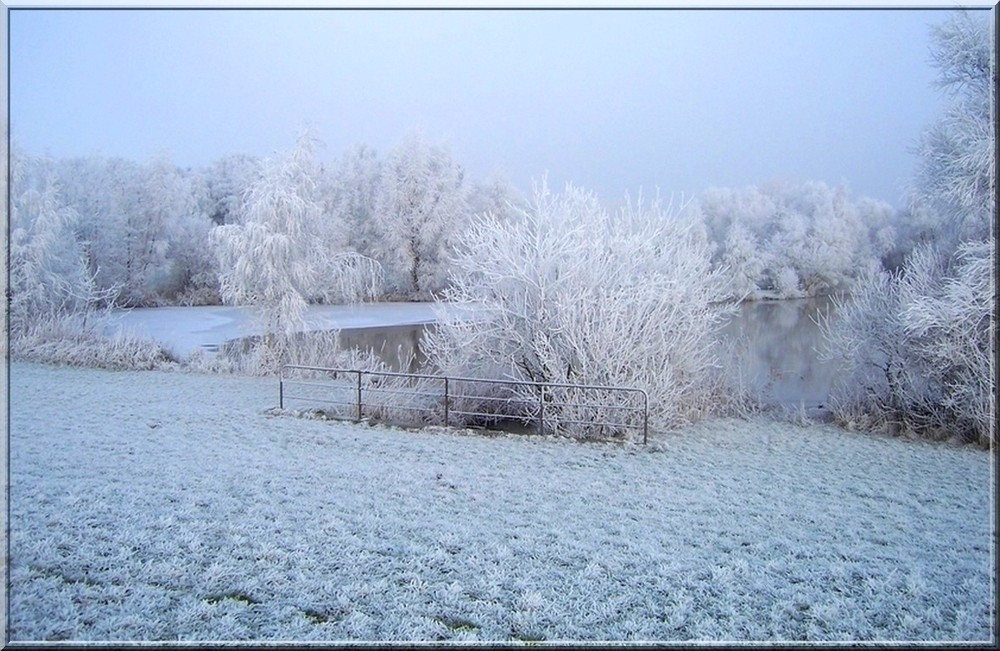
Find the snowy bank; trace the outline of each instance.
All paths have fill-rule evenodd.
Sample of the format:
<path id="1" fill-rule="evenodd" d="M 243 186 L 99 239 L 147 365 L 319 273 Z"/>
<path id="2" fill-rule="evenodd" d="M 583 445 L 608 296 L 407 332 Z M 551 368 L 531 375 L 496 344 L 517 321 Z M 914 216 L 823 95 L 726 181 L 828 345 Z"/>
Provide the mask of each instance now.
<path id="1" fill-rule="evenodd" d="M 719 420 L 656 437 L 652 445 L 582 444 L 562 439 L 405 430 L 266 415 L 278 400 L 273 379 L 160 372 L 114 372 L 14 363 L 10 375 L 10 636 L 12 641 L 47 640 L 981 640 L 994 638 L 991 455 L 976 449 L 884 438 L 822 426 L 801 427 L 764 421 Z"/>

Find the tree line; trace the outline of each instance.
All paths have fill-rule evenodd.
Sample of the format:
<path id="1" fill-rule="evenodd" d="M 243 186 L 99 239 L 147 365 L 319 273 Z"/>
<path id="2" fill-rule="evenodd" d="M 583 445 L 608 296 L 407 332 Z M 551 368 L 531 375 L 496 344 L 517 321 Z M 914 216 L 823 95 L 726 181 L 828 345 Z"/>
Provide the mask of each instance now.
<path id="1" fill-rule="evenodd" d="M 182 170 L 162 157 L 140 164 L 117 158 L 92 157 L 57 160 L 12 150 L 10 249 L 10 322 L 13 339 L 42 323 L 106 306 L 233 303 L 257 306 L 263 320 L 266 367 L 288 360 L 288 343 L 307 304 L 368 300 L 444 300 L 474 306 L 490 318 L 445 322 L 426 342 L 436 370 L 541 381 L 627 384 L 648 389 L 662 427 L 692 421 L 728 394 L 715 371 L 726 364 L 711 347 L 725 311 L 740 300 L 836 294 L 839 317 L 823 324 L 828 357 L 844 366 L 846 380 L 831 404 L 842 423 L 929 433 L 949 431 L 984 442 L 992 441 L 995 266 L 995 71 L 990 24 L 960 12 L 933 30 L 933 57 L 953 104 L 915 143 L 920 163 L 903 209 L 818 182 L 774 182 L 742 188 L 710 188 L 697 200 L 679 206 L 630 198 L 610 207 L 587 190 L 570 185 L 554 193 L 543 178 L 529 199 L 505 182 L 473 183 L 446 146 L 411 132 L 382 158 L 366 144 L 355 145 L 329 165 L 319 160 L 317 134 L 303 130 L 290 151 L 265 159 L 232 154 L 201 170 Z"/>

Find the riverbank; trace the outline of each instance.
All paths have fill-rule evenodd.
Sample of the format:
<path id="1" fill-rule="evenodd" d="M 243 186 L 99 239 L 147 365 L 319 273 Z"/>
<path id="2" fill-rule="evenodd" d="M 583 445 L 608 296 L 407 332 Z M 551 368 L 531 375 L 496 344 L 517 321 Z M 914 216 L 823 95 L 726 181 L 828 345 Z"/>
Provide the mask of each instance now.
<path id="1" fill-rule="evenodd" d="M 674 433 L 655 433 L 649 446 L 593 443 L 520 435 L 489 436 L 444 430 L 414 431 L 268 415 L 277 400 L 274 379 L 170 372 L 116 372 L 15 363 L 10 368 L 10 634 L 13 641 L 42 640 L 726 640 L 991 640 L 994 635 L 993 470 L 989 453 L 968 447 L 884 438 L 822 425 L 803 427 L 761 419 L 709 421 Z"/>

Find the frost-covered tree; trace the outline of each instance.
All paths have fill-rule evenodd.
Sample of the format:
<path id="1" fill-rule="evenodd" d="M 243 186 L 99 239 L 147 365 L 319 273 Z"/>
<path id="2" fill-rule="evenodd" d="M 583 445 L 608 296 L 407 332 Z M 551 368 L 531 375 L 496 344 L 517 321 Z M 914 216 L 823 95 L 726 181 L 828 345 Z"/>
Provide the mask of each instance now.
<path id="1" fill-rule="evenodd" d="M 841 317 L 823 326 L 828 354 L 850 369 L 834 400 L 834 411 L 843 421 L 860 421 L 872 427 L 904 428 L 932 436 L 958 436 L 987 445 L 994 443 L 996 314 L 995 309 L 995 168 L 992 118 L 995 113 L 995 73 L 992 67 L 994 47 L 988 21 L 977 21 L 967 14 L 958 14 L 934 30 L 934 57 L 940 71 L 940 84 L 961 96 L 920 141 L 922 162 L 916 178 L 910 215 L 920 216 L 923 224 L 938 218 L 938 238 L 913 246 L 894 275 L 870 274 L 855 284 L 853 296 L 838 308 Z M 893 371 L 861 375 L 872 366 Z M 931 231 L 924 226 L 910 229 L 908 234 Z"/>
<path id="2" fill-rule="evenodd" d="M 718 246 L 713 256 L 714 264 L 727 265 L 733 274 L 734 296 L 773 296 L 784 298 L 824 294 L 847 290 L 860 270 L 877 263 L 895 237 L 891 222 L 894 212 L 888 204 L 865 198 L 850 200 L 844 187 L 831 188 L 824 183 L 812 182 L 801 183 L 771 182 L 762 186 L 737 189 L 717 188 L 708 190 L 700 201 L 709 235 Z"/>
<path id="3" fill-rule="evenodd" d="M 245 214 L 235 223 L 216 227 L 211 234 L 219 256 L 221 294 L 226 303 L 258 307 L 267 349 L 273 353 L 271 363 L 281 362 L 288 337 L 301 328 L 303 313 L 309 300 L 356 300 L 374 295 L 379 291 L 379 269 L 374 261 L 351 252 L 332 250 L 322 236 L 325 231 L 322 206 L 317 197 L 315 182 L 316 175 L 315 142 L 311 133 L 302 133 L 298 139 L 297 147 L 285 157 L 264 161 L 260 178 L 251 185 L 244 200 Z"/>
<path id="4" fill-rule="evenodd" d="M 418 132 L 412 132 L 389 153 L 382 169 L 381 180 L 375 206 L 375 226 L 377 238 L 373 243 L 377 258 L 386 269 L 397 290 L 409 298 L 424 299 L 444 287 L 447 277 L 446 259 L 468 217 L 468 191 L 461 166 L 455 161 L 447 147 L 429 142 Z"/>
<path id="5" fill-rule="evenodd" d="M 207 234 L 211 226 L 206 207 L 205 188 L 200 175 L 180 170 L 162 155 L 142 165 L 121 158 L 92 157 L 61 160 L 56 167 L 64 201 L 79 214 L 75 227 L 76 236 L 83 248 L 88 267 L 100 289 L 120 288 L 119 303 L 132 306 L 161 304 L 200 292 L 207 295 L 217 294 L 213 277 L 214 257 L 208 245 Z"/>
<path id="6" fill-rule="evenodd" d="M 914 183 L 912 202 L 936 210 L 950 247 L 962 241 L 986 239 L 994 229 L 996 184 L 995 175 L 995 98 L 996 87 L 995 47 L 991 16 L 959 12 L 932 30 L 932 58 L 940 74 L 936 84 L 952 97 L 952 102 L 945 112 L 927 131 L 918 143 L 917 152 L 921 162 Z"/>
<path id="7" fill-rule="evenodd" d="M 217 160 L 202 173 L 208 189 L 210 204 L 209 216 L 214 224 L 221 225 L 235 222 L 245 211 L 243 200 L 247 189 L 259 177 L 261 162 L 258 158 L 244 154 L 232 154 Z"/>
<path id="8" fill-rule="evenodd" d="M 759 284 L 764 276 L 765 270 L 770 266 L 768 253 L 762 249 L 756 235 L 740 221 L 734 221 L 729 227 L 722 249 L 723 251 L 719 262 L 730 270 L 731 294 L 735 297 L 755 298 L 759 292 Z"/>
<path id="9" fill-rule="evenodd" d="M 660 427 L 693 421 L 710 408 L 711 370 L 717 363 L 713 351 L 713 334 L 724 315 L 724 309 L 711 304 L 726 295 L 722 272 L 710 269 L 710 248 L 692 220 L 683 219 L 658 203 L 628 202 L 615 214 L 603 210 L 594 194 L 569 186 L 560 194 L 551 193 L 543 181 L 530 207 L 511 218 L 489 214 L 476 218 L 455 252 L 452 285 L 442 293 L 445 300 L 456 304 L 460 310 L 446 312 L 440 327 L 428 334 L 423 349 L 439 370 L 447 374 L 508 378 L 538 382 L 575 383 L 639 387 L 649 392 L 652 423 Z M 554 390 L 545 417 L 549 427 L 576 436 L 596 435 L 584 425 L 559 422 L 579 420 L 571 390 Z M 539 397 L 529 389 L 519 393 L 530 410 Z M 474 320 L 461 319 L 463 306 L 477 315 Z"/>
<path id="10" fill-rule="evenodd" d="M 470 215 L 480 215 L 488 213 L 500 218 L 509 213 L 515 214 L 528 209 L 529 203 L 521 193 L 503 176 L 495 175 L 486 182 L 473 184 L 468 197 Z"/>
<path id="11" fill-rule="evenodd" d="M 51 166 L 42 161 L 32 161 L 15 150 L 13 154 L 9 250 L 10 260 L 10 328 L 15 338 L 27 332 L 36 324 L 91 308 L 104 297 L 96 288 L 86 266 L 82 251 L 74 235 L 78 214 L 61 201 Z"/>
<path id="12" fill-rule="evenodd" d="M 75 210 L 79 216 L 76 228 L 77 237 L 83 248 L 89 270 L 100 288 L 125 287 L 134 259 L 132 255 L 135 250 L 135 215 L 138 211 L 135 205 L 141 171 L 139 164 L 123 159 L 91 156 L 60 161 L 59 168 L 62 195 L 67 205 Z"/>
<path id="13" fill-rule="evenodd" d="M 349 148 L 333 166 L 328 183 L 330 190 L 326 197 L 326 209 L 329 214 L 336 216 L 336 221 L 342 230 L 342 238 L 346 245 L 356 252 L 369 257 L 378 255 L 376 244 L 378 233 L 375 223 L 375 207 L 381 179 L 381 163 L 375 150 L 364 144 L 358 143 Z"/>
<path id="14" fill-rule="evenodd" d="M 218 281 L 218 260 L 212 248 L 209 237 L 214 225 L 210 217 L 213 204 L 205 177 L 200 173 L 185 171 L 179 173 L 173 215 L 170 220 L 167 231 L 168 241 L 169 274 L 163 295 L 165 300 L 185 304 L 218 304 L 221 300 Z"/>

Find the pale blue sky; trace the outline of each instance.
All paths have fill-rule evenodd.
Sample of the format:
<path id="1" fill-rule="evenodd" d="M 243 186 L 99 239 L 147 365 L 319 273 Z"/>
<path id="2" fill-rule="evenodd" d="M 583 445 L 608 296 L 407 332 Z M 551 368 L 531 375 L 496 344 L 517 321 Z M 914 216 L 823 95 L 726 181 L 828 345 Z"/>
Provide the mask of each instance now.
<path id="1" fill-rule="evenodd" d="M 164 151 L 179 165 L 199 167 L 229 153 L 268 155 L 290 148 L 299 125 L 311 122 L 327 145 L 321 156 L 330 160 L 354 142 L 365 142 L 383 154 L 414 126 L 434 140 L 446 140 L 474 180 L 499 172 L 523 190 L 546 171 L 554 188 L 570 180 L 615 201 L 629 191 L 696 194 L 710 186 L 744 186 L 779 178 L 847 183 L 852 191 L 898 204 L 916 163 L 909 147 L 945 104 L 928 59 L 929 25 L 944 21 L 947 12 L 926 10 L 726 10 L 557 11 L 215 10 L 14 10 L 10 12 L 11 133 L 15 144 L 30 152 L 66 156 L 99 153 L 141 160 Z"/>

